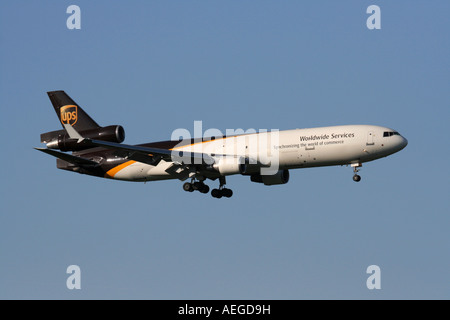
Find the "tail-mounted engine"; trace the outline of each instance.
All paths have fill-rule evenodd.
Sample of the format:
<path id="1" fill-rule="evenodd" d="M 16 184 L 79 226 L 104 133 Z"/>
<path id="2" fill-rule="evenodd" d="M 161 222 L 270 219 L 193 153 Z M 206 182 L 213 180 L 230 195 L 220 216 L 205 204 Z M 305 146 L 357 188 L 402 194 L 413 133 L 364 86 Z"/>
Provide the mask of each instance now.
<path id="1" fill-rule="evenodd" d="M 48 149 L 58 149 L 62 151 L 79 151 L 93 147 L 88 144 L 79 144 L 77 139 L 71 139 L 65 130 L 59 130 L 41 134 L 41 142 L 46 144 Z M 125 137 L 125 132 L 122 126 L 118 125 L 112 125 L 110 126 L 91 129 L 79 132 L 82 137 L 94 140 L 98 140 L 112 142 L 120 143 L 124 141 Z"/>

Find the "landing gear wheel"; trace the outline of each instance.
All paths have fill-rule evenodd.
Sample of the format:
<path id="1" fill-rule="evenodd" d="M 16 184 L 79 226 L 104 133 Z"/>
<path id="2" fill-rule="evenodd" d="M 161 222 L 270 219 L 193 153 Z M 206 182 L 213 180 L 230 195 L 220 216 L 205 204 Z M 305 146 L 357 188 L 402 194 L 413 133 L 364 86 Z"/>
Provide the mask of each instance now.
<path id="1" fill-rule="evenodd" d="M 222 190 L 218 189 L 213 189 L 211 192 L 212 197 L 217 198 L 218 198 L 218 199 L 222 197 Z"/>
<path id="2" fill-rule="evenodd" d="M 201 182 L 195 182 L 193 183 L 192 183 L 194 191 L 195 190 L 201 190 L 201 189 L 204 184 Z"/>
<path id="3" fill-rule="evenodd" d="M 208 185 L 204 184 L 202 184 L 202 186 L 198 189 L 201 193 L 206 194 L 208 193 L 210 189 Z"/>
<path id="4" fill-rule="evenodd" d="M 204 194 L 209 192 L 210 189 L 208 185 L 207 185 L 202 181 L 195 181 L 193 178 L 191 182 L 185 182 L 183 185 L 183 190 L 187 191 L 188 192 L 192 192 L 196 190 Z"/>
<path id="5" fill-rule="evenodd" d="M 213 189 L 211 192 L 212 197 L 216 198 L 220 198 L 225 197 L 229 198 L 233 195 L 233 191 L 231 189 L 225 188 L 225 183 L 226 183 L 224 175 L 219 178 L 220 184 L 219 189 Z"/>
<path id="6" fill-rule="evenodd" d="M 233 195 L 233 191 L 230 189 L 225 188 L 223 189 L 222 190 L 223 196 L 229 198 Z"/>
<path id="7" fill-rule="evenodd" d="M 356 182 L 359 182 L 361 180 L 361 176 L 360 176 L 356 174 L 353 176 L 353 180 Z"/>
<path id="8" fill-rule="evenodd" d="M 192 184 L 188 182 L 187 182 L 183 184 L 183 190 L 189 192 L 193 192 L 194 190 L 194 188 Z"/>

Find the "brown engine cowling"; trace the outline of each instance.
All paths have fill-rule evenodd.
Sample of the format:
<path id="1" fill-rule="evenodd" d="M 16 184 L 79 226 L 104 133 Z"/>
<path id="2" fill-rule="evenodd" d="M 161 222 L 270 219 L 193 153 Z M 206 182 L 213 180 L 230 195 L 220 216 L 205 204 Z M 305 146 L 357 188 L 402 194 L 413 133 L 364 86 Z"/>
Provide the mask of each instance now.
<path id="1" fill-rule="evenodd" d="M 41 140 L 45 139 L 47 143 L 47 148 L 52 149 L 58 149 L 62 151 L 78 151 L 94 147 L 88 143 L 78 143 L 78 139 L 71 139 L 64 130 L 57 131 L 44 134 L 42 136 L 46 135 L 45 138 L 41 137 Z M 122 126 L 118 125 L 112 125 L 110 126 L 104 127 L 82 131 L 78 133 L 84 138 L 111 142 L 120 143 L 124 141 L 125 137 L 125 132 Z M 47 140 L 49 135 L 53 138 L 49 141 Z"/>

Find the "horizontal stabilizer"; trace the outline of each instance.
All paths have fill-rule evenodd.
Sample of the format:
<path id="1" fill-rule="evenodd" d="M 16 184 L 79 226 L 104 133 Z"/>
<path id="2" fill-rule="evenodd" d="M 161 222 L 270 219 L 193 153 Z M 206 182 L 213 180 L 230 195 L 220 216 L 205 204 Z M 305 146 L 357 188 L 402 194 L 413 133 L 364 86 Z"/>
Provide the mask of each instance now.
<path id="1" fill-rule="evenodd" d="M 97 166 L 100 164 L 96 162 L 85 158 L 78 157 L 68 154 L 49 149 L 41 148 L 34 148 L 37 150 L 48 154 L 65 161 L 76 165 L 83 166 Z"/>

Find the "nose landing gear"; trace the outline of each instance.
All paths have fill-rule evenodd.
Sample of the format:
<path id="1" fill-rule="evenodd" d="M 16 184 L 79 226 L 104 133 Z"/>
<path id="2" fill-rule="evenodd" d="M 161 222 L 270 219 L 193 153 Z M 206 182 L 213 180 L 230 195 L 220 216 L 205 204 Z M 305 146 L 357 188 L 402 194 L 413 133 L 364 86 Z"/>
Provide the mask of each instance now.
<path id="1" fill-rule="evenodd" d="M 358 182 L 361 180 L 361 176 L 357 174 L 360 170 L 361 169 L 357 169 L 363 166 L 362 165 L 361 163 L 358 163 L 350 165 L 353 167 L 354 174 L 353 179 L 353 181 Z"/>

